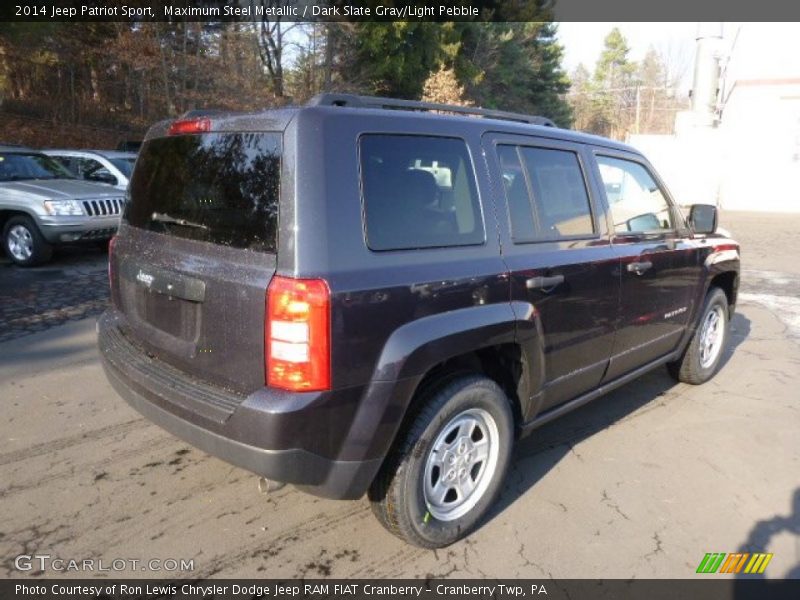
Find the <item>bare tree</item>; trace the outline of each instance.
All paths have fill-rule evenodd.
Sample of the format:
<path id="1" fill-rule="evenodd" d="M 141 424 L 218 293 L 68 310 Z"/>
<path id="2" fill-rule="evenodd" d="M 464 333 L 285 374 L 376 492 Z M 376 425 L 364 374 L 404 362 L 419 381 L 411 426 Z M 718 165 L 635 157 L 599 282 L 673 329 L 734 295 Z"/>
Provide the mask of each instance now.
<path id="1" fill-rule="evenodd" d="M 685 76 L 689 68 L 691 61 L 690 53 L 691 47 L 684 41 L 677 42 L 673 41 L 658 44 L 655 49 L 664 67 L 664 86 L 672 88 L 678 88 Z"/>
<path id="2" fill-rule="evenodd" d="M 262 63 L 267 70 L 273 94 L 278 99 L 285 98 L 285 85 L 284 68 L 285 52 L 292 43 L 289 35 L 291 31 L 298 27 L 299 23 L 284 23 L 281 17 L 270 17 L 271 12 L 281 6 L 280 0 L 251 0 L 254 14 L 258 14 L 257 7 L 261 7 L 261 20 L 255 24 L 258 33 L 257 44 L 259 55 Z"/>

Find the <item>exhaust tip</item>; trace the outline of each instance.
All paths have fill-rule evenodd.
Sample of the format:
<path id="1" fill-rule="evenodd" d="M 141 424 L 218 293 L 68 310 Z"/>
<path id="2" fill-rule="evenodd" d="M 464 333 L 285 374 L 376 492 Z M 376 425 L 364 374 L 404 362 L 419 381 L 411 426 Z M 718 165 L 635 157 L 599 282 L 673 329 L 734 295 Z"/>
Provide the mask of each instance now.
<path id="1" fill-rule="evenodd" d="M 278 491 L 286 485 L 284 482 L 280 482 L 268 479 L 261 477 L 258 481 L 258 488 L 260 493 L 265 494 Z"/>

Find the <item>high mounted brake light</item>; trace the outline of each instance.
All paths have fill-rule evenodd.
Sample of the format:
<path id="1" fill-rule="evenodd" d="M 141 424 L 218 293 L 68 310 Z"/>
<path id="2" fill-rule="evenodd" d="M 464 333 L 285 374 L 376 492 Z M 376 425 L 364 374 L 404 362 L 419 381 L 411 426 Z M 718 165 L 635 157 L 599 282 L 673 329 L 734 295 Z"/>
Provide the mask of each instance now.
<path id="1" fill-rule="evenodd" d="M 267 290 L 267 310 L 265 326 L 265 356 L 266 382 L 268 386 L 299 392 L 326 390 L 330 388 L 330 293 L 327 283 L 321 279 L 298 279 L 274 276 Z"/>
<path id="2" fill-rule="evenodd" d="M 177 135 L 203 133 L 211 130 L 211 120 L 207 118 L 197 118 L 193 119 L 175 120 L 170 126 L 168 131 L 169 135 Z"/>

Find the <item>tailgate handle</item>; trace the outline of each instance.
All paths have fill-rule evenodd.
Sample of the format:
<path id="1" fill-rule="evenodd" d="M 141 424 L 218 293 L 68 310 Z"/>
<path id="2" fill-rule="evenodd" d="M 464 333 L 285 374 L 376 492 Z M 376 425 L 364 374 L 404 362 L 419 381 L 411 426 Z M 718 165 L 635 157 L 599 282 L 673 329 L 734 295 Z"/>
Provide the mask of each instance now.
<path id="1" fill-rule="evenodd" d="M 141 267 L 135 264 L 123 263 L 121 274 L 131 281 L 146 288 L 151 291 L 172 297 L 200 303 L 204 302 L 206 287 L 204 281 L 174 272 L 152 267 Z"/>
<path id="2" fill-rule="evenodd" d="M 558 275 L 550 276 L 538 276 L 527 279 L 526 284 L 527 289 L 543 289 L 552 288 L 563 283 L 564 281 L 564 277 L 563 273 Z"/>

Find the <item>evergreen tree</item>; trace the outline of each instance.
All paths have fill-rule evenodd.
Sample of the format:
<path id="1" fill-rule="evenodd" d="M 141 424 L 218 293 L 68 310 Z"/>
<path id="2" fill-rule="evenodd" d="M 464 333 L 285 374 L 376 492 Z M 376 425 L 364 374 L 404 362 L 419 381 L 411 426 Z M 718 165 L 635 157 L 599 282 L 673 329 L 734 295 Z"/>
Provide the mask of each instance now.
<path id="1" fill-rule="evenodd" d="M 625 124 L 630 121 L 628 114 L 636 102 L 635 77 L 637 65 L 628 58 L 630 51 L 627 41 L 619 29 L 615 26 L 604 39 L 604 47 L 596 64 L 594 76 L 595 93 L 593 97 L 593 115 L 589 126 L 592 131 L 611 137 L 624 137 Z"/>
<path id="2" fill-rule="evenodd" d="M 569 88 L 569 80 L 561 67 L 563 49 L 556 39 L 556 25 L 548 22 L 518 22 L 512 23 L 469 23 L 459 24 L 460 41 L 458 51 L 454 61 L 457 73 L 467 88 L 467 94 L 478 106 L 538 114 L 549 117 L 562 126 L 569 126 L 572 121 L 572 112 L 564 96 Z"/>
<path id="3" fill-rule="evenodd" d="M 636 69 L 635 63 L 631 62 L 628 57 L 630 50 L 626 39 L 618 28 L 614 27 L 604 39 L 604 47 L 595 67 L 595 80 L 605 88 L 619 88 L 629 84 Z"/>
<path id="4" fill-rule="evenodd" d="M 551 22 L 488 23 L 484 22 L 423 23 L 355 23 L 337 50 L 340 57 L 337 88 L 418 100 L 422 96 L 424 84 L 432 74 L 442 69 L 454 71 L 458 84 L 465 88 L 465 99 L 478 106 L 538 114 L 551 118 L 563 127 L 572 123 L 571 110 L 565 98 L 570 82 L 561 67 L 563 49 L 556 39 L 556 26 Z"/>
<path id="5" fill-rule="evenodd" d="M 406 99 L 418 99 L 422 93 L 424 83 L 432 71 L 436 69 L 442 56 L 440 24 L 431 22 L 365 22 L 354 24 L 348 50 L 353 55 L 348 64 L 348 72 L 355 72 L 365 85 L 364 92 Z"/>

